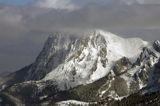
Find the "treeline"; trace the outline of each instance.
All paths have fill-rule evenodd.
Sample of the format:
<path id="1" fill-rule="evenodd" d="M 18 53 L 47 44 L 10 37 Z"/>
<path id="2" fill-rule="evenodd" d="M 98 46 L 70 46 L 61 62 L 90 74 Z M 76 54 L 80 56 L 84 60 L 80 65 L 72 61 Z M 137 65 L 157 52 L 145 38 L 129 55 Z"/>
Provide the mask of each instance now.
<path id="1" fill-rule="evenodd" d="M 92 104 L 89 106 L 160 106 L 160 91 L 155 92 L 142 95 L 138 93 L 133 94 L 128 97 L 121 100 L 122 101 L 118 100 L 118 101 L 113 100 L 109 100 L 109 98 L 104 99 L 97 102 L 97 104 Z"/>

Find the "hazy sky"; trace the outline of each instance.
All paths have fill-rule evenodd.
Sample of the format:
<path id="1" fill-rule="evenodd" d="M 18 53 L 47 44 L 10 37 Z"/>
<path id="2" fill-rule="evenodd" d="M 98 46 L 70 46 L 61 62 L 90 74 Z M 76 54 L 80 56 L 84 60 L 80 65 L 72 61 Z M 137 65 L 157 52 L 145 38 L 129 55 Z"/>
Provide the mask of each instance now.
<path id="1" fill-rule="evenodd" d="M 48 35 L 53 32 L 57 31 L 66 31 L 74 33 L 76 32 L 80 32 L 87 29 L 93 29 L 97 28 L 107 30 L 111 32 L 115 33 L 124 37 L 140 37 L 144 39 L 149 41 L 153 41 L 156 39 L 160 39 L 160 0 L 0 0 L 0 71 L 14 71 L 20 68 L 33 62 L 40 51 Z"/>

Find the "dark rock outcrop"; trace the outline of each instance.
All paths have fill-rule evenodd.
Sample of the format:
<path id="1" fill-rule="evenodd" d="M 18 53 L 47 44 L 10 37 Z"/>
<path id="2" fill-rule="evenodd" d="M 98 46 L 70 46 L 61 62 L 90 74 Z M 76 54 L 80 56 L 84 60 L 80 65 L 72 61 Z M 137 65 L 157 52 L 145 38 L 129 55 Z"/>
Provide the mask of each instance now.
<path id="1" fill-rule="evenodd" d="M 156 40 L 153 44 L 154 49 L 158 52 L 160 52 L 160 41 L 158 40 Z"/>
<path id="2" fill-rule="evenodd" d="M 116 63 L 114 67 L 113 68 L 114 73 L 117 75 L 119 75 L 123 73 L 127 70 L 128 70 L 128 69 L 131 65 L 132 64 L 129 60 L 128 58 L 124 57 L 122 58 L 118 61 Z"/>
<path id="3" fill-rule="evenodd" d="M 156 68 L 160 69 L 160 58 L 157 63 L 155 65 Z"/>

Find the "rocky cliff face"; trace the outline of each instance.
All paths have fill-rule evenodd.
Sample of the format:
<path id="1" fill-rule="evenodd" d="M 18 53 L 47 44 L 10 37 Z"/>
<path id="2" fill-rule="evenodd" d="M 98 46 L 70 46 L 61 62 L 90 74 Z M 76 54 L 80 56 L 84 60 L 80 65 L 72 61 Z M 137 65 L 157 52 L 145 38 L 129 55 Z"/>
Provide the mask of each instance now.
<path id="1" fill-rule="evenodd" d="M 33 64 L 28 73 L 25 80 L 39 80 L 45 77 L 45 75 L 49 73 L 51 70 L 55 69 L 58 65 L 62 64 L 71 50 L 71 47 L 74 42 L 75 44 L 76 39 L 75 37 L 66 35 L 63 35 L 59 33 L 55 33 L 55 34 L 50 35 L 47 40 L 42 51 L 40 53 L 36 60 Z"/>
<path id="2" fill-rule="evenodd" d="M 160 52 L 160 41 L 158 40 L 156 40 L 153 44 L 154 49 L 159 52 Z"/>
<path id="3" fill-rule="evenodd" d="M 159 83 L 159 77 L 156 70 L 158 70 L 159 64 L 158 60 L 160 56 L 159 49 L 159 41 L 156 41 L 152 44 L 148 42 L 142 40 L 138 38 L 130 38 L 126 39 L 107 32 L 100 30 L 98 30 L 90 33 L 86 33 L 86 36 L 80 37 L 65 35 L 58 33 L 51 35 L 46 42 L 43 49 L 33 64 L 25 70 L 25 74 L 23 74 L 23 78 L 19 81 L 17 80 L 12 83 L 3 83 L 3 85 L 8 85 L 4 92 L 16 97 L 20 100 L 25 103 L 41 103 L 46 101 L 51 103 L 54 102 L 69 99 L 73 99 L 85 101 L 94 101 L 99 100 L 103 98 L 108 98 L 108 100 L 116 100 L 130 95 L 143 89 L 144 89 L 144 92 L 151 91 L 156 91 L 160 87 L 155 85 Z M 16 77 L 12 77 L 5 82 L 9 82 L 14 79 Z M 20 72 L 24 72 L 24 70 L 20 70 Z M 28 89 L 27 93 L 24 92 Z M 152 83 L 156 82 L 156 84 Z"/>

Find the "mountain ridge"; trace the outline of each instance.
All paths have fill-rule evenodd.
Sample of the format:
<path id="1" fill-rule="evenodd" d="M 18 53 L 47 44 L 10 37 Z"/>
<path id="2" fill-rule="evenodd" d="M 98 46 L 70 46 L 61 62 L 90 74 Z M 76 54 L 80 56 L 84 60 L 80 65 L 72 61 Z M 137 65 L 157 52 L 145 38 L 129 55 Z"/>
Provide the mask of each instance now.
<path id="1" fill-rule="evenodd" d="M 123 38 L 118 36 L 111 33 L 100 30 L 96 30 L 96 31 L 85 33 L 88 36 L 78 37 L 71 35 L 63 35 L 59 33 L 54 34 L 49 36 L 41 52 L 37 58 L 34 63 L 16 73 L 14 73 L 6 77 L 6 81 L 4 81 L 1 87 L 2 88 L 2 92 L 9 93 L 9 95 L 15 96 L 25 104 L 31 103 L 41 103 L 45 101 L 57 102 L 69 99 L 73 99 L 87 102 L 91 101 L 95 102 L 103 98 L 108 98 L 108 100 L 117 100 L 126 97 L 139 91 L 148 92 L 157 91 L 159 87 L 153 84 L 154 81 L 158 85 L 159 76 L 154 73 L 158 73 L 158 72 L 154 65 L 159 66 L 158 63 L 160 55 L 159 51 L 160 49 L 160 45 L 159 41 L 155 41 L 153 44 L 143 40 L 139 38 Z M 22 76 L 17 73 L 23 73 Z M 21 76 L 20 79 L 17 77 Z M 29 90 L 26 92 L 27 88 Z M 149 88 L 147 87 L 152 86 Z"/>

